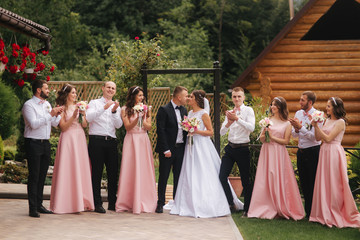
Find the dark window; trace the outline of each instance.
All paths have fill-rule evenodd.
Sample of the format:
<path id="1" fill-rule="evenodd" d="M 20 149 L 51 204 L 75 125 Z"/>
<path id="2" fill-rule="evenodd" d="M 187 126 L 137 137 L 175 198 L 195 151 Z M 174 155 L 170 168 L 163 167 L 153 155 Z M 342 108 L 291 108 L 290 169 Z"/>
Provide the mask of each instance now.
<path id="1" fill-rule="evenodd" d="M 311 28 L 302 38 L 301 40 L 360 40 L 360 4 L 355 0 L 337 0 L 331 7 Z"/>

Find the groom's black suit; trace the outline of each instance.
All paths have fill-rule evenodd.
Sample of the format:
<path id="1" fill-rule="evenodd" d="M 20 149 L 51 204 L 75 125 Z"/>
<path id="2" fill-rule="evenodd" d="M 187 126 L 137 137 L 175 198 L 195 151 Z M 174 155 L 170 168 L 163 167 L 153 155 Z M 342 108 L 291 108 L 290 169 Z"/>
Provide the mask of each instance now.
<path id="1" fill-rule="evenodd" d="M 156 118 L 157 122 L 157 145 L 155 150 L 159 153 L 159 159 L 160 163 L 159 168 L 158 193 L 158 205 L 165 205 L 165 195 L 167 182 L 171 168 L 173 166 L 173 178 L 174 180 L 173 197 L 175 200 L 175 196 L 179 177 L 182 165 L 186 140 L 187 132 L 183 131 L 183 144 L 177 144 L 176 141 L 179 129 L 178 121 L 176 116 L 175 109 L 170 101 L 168 104 L 159 108 Z M 179 106 L 180 115 L 182 120 L 186 114 L 187 116 L 187 111 L 185 107 Z M 164 154 L 166 150 L 171 150 L 171 158 L 166 158 Z"/>

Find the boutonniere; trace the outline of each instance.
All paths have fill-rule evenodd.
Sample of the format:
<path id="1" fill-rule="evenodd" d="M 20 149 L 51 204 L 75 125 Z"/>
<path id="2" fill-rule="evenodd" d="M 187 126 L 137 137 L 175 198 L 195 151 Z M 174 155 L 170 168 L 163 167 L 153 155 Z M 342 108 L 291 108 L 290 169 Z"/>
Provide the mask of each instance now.
<path id="1" fill-rule="evenodd" d="M 311 124 L 307 123 L 305 123 L 305 125 L 306 129 L 310 131 L 311 130 L 313 126 Z"/>

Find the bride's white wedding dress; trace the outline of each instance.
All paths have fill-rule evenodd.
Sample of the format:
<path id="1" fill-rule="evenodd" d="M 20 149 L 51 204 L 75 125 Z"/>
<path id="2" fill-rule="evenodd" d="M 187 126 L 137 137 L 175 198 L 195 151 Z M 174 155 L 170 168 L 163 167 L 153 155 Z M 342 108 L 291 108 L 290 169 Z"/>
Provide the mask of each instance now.
<path id="1" fill-rule="evenodd" d="M 174 204 L 171 209 L 170 214 L 177 214 L 181 216 L 186 216 L 206 218 L 224 216 L 230 214 L 229 204 L 228 203 L 223 189 L 219 179 L 219 173 L 221 162 L 220 158 L 209 136 L 203 136 L 194 134 L 193 139 L 193 145 L 186 144 L 183 163 L 180 175 L 176 194 Z M 190 111 L 188 117 L 191 118 L 196 117 L 200 122 L 200 126 L 199 130 L 206 130 L 202 120 L 202 115 L 207 112 L 203 109 L 197 112 Z M 235 206 L 239 209 L 243 209 L 243 205 L 237 197 L 232 189 Z"/>

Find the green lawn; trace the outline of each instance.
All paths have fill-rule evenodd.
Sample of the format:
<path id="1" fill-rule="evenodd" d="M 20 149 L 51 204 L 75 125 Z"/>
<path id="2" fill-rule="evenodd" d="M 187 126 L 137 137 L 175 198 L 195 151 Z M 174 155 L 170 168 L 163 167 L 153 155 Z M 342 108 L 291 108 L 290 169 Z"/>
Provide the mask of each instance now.
<path id="1" fill-rule="evenodd" d="M 306 220 L 295 221 L 291 220 L 279 219 L 270 220 L 251 218 L 246 218 L 242 217 L 242 213 L 232 214 L 233 219 L 242 235 L 245 240 L 321 240 L 360 240 L 360 230 L 352 228 L 344 228 L 340 229 L 335 227 L 329 228 L 318 223 L 310 222 Z"/>

